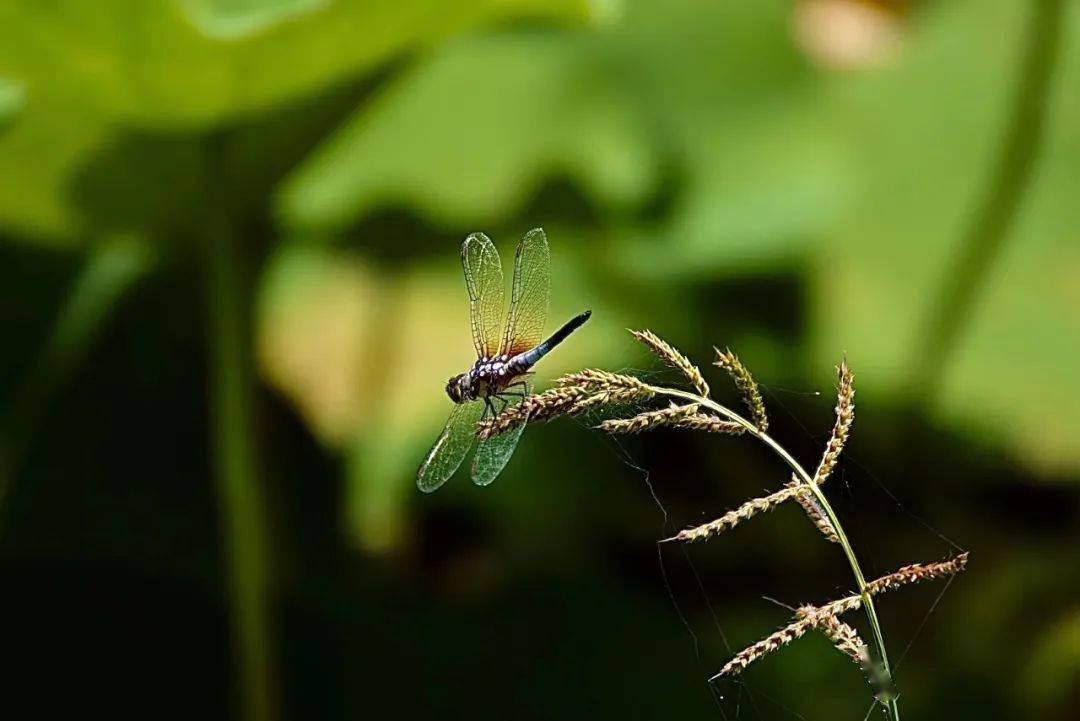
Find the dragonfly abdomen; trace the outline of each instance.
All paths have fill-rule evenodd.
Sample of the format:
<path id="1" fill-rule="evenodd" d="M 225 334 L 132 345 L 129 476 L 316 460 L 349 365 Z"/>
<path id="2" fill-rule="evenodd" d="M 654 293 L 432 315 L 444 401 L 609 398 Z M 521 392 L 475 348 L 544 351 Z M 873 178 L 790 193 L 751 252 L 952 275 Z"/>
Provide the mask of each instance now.
<path id="1" fill-rule="evenodd" d="M 506 364 L 508 374 L 519 375 L 529 371 L 539 360 L 550 352 L 591 317 L 591 311 L 587 310 L 568 321 L 548 338 L 532 349 L 516 355 L 508 360 Z"/>

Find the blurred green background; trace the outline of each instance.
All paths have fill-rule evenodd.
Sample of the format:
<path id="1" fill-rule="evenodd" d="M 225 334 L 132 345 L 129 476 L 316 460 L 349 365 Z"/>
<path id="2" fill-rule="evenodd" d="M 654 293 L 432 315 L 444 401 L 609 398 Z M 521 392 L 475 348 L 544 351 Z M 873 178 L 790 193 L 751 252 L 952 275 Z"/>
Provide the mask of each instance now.
<path id="1" fill-rule="evenodd" d="M 842 556 L 790 507 L 685 553 L 653 542 L 787 481 L 782 466 L 750 440 L 661 433 L 616 442 L 574 420 L 531 428 L 497 483 L 481 490 L 460 475 L 431 497 L 416 492 L 413 474 L 450 408 L 442 384 L 470 363 L 467 308 L 457 249 L 467 232 L 485 230 L 508 257 L 525 229 L 544 226 L 554 255 L 550 327 L 587 307 L 593 320 L 541 365 L 539 384 L 581 366 L 660 372 L 623 329 L 650 327 L 704 365 L 714 345 L 733 347 L 763 383 L 777 437 L 813 465 L 832 425 L 833 366 L 844 353 L 858 376 L 856 434 L 829 491 L 870 576 L 968 548 L 972 567 L 940 596 L 942 586 L 900 590 L 879 604 L 906 718 L 1073 719 L 1080 696 L 1080 92 L 1080 10 L 1068 0 L 492 0 L 365 2 L 350 0 L 9 0 L 0 5 L 0 553 L 7 690 L 3 704 L 107 709 L 113 718 L 355 719 L 360 718 L 862 718 L 871 697 L 858 672 L 820 639 L 806 638 L 713 693 L 705 682 L 731 654 L 786 620 L 782 603 L 822 602 L 852 587 Z M 722 378 L 711 376 L 718 395 L 735 403 Z"/>

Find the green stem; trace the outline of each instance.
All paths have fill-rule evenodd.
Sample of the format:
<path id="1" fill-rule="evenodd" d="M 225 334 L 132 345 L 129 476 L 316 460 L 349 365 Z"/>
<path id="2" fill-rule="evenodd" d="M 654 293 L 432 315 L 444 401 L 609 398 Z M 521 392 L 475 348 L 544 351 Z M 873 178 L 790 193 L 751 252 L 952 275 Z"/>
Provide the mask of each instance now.
<path id="1" fill-rule="evenodd" d="M 208 298 L 215 463 L 234 638 L 240 670 L 241 718 L 247 721 L 271 721 L 275 719 L 268 606 L 268 575 L 265 543 L 264 504 L 257 481 L 252 409 L 253 377 L 251 367 L 249 318 L 240 251 L 224 217 L 220 226 L 207 239 Z"/>
<path id="2" fill-rule="evenodd" d="M 946 271 L 919 336 L 921 342 L 914 344 L 910 389 L 915 389 L 911 407 L 924 409 L 935 399 L 960 335 L 975 306 L 975 302 L 996 260 L 1000 257 L 1009 231 L 1018 215 L 1024 198 L 1031 185 L 1045 134 L 1045 121 L 1051 81 L 1060 51 L 1065 1 L 1061 0 L 1036 0 L 1033 8 L 1023 62 L 1008 129 L 1001 147 L 995 170 L 990 177 L 981 203 L 959 243 L 957 251 Z"/>
<path id="3" fill-rule="evenodd" d="M 4 504 L 7 493 L 44 415 L 63 392 L 93 347 L 114 310 L 130 289 L 147 275 L 154 266 L 156 256 L 142 237 L 117 235 L 94 240 L 86 261 L 69 289 L 44 346 L 31 366 L 27 375 L 5 406 L 0 426 L 0 509 Z"/>
<path id="4" fill-rule="evenodd" d="M 810 489 L 835 531 L 855 579 L 858 591 L 862 597 L 862 604 L 871 627 L 875 648 L 881 664 L 881 670 L 885 681 L 891 686 L 892 674 L 881 628 L 872 596 L 868 593 L 866 580 L 853 548 L 834 510 L 820 487 L 800 464 L 773 438 L 760 430 L 751 422 L 732 410 L 711 400 L 686 391 L 656 386 L 648 386 L 652 392 L 689 401 L 706 407 L 737 423 L 769 447 L 792 469 L 799 481 Z M 900 717 L 895 694 L 889 694 L 885 703 L 889 721 L 899 721 Z"/>

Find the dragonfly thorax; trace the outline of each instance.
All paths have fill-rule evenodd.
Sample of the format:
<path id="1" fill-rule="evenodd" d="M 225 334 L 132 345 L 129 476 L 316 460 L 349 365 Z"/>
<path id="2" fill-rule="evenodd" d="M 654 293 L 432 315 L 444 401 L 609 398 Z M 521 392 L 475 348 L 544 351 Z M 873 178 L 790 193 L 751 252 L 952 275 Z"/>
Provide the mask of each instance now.
<path id="1" fill-rule="evenodd" d="M 466 402 L 500 393 L 522 370 L 511 363 L 511 357 L 507 355 L 496 356 L 496 357 L 479 359 L 470 370 L 452 378 L 447 382 L 446 391 L 449 397 L 456 403 Z"/>

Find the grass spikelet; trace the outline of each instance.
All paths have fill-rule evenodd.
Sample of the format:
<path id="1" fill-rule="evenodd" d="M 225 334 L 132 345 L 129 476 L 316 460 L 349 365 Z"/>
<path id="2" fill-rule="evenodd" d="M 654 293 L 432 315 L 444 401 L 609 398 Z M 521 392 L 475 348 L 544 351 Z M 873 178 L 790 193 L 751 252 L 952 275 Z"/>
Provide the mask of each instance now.
<path id="1" fill-rule="evenodd" d="M 839 543 L 839 538 L 816 498 L 809 492 L 796 494 L 795 500 L 802 508 L 808 517 L 826 540 L 835 543 Z M 786 487 L 798 487 L 802 485 L 795 477 Z"/>
<path id="2" fill-rule="evenodd" d="M 729 350 L 721 352 L 718 348 L 714 348 L 718 359 L 713 364 L 726 371 L 732 379 L 743 398 L 744 402 L 750 413 L 752 421 L 760 432 L 764 433 L 768 427 L 768 421 L 763 400 L 757 384 L 750 373 L 734 353 Z"/>
<path id="3" fill-rule="evenodd" d="M 634 376 L 609 372 L 596 369 L 585 369 L 581 371 L 564 375 L 555 381 L 555 385 L 559 387 L 578 386 L 594 391 L 635 391 L 645 396 L 651 396 L 652 392 L 644 382 Z"/>
<path id="4" fill-rule="evenodd" d="M 699 412 L 695 414 L 676 419 L 673 425 L 678 428 L 733 435 L 742 435 L 746 430 L 743 425 L 722 419 L 712 415 Z"/>
<path id="5" fill-rule="evenodd" d="M 797 612 L 795 620 L 772 634 L 739 652 L 713 678 L 735 675 L 741 672 L 752 663 L 804 635 L 812 629 L 819 628 L 828 634 L 828 628 L 837 628 L 829 619 L 836 621 L 838 616 L 860 608 L 863 604 L 864 597 L 858 593 L 828 603 L 822 606 L 803 605 Z M 909 565 L 866 584 L 867 595 L 877 595 L 911 583 L 951 576 L 965 569 L 969 554 L 965 552 L 949 560 L 935 563 Z M 859 637 L 852 628 L 853 635 L 849 640 L 854 644 Z M 848 649 L 840 648 L 847 654 Z"/>
<path id="6" fill-rule="evenodd" d="M 713 678 L 727 677 L 739 674 L 754 662 L 790 643 L 823 624 L 827 618 L 834 618 L 837 614 L 857 609 L 861 603 L 861 597 L 855 596 L 835 601 L 823 607 L 805 606 L 798 610 L 796 620 L 763 639 L 742 650 L 731 659 Z"/>
<path id="7" fill-rule="evenodd" d="M 628 419 L 612 419 L 604 421 L 598 426 L 601 430 L 611 433 L 634 434 L 651 428 L 677 426 L 680 420 L 696 415 L 699 407 L 695 404 L 681 406 L 673 405 L 667 408 L 640 413 Z"/>
<path id="8" fill-rule="evenodd" d="M 650 392 L 634 388 L 615 388 L 593 392 L 589 397 L 580 401 L 573 406 L 571 414 L 577 414 L 595 407 L 623 405 L 649 399 L 653 396 Z"/>
<path id="9" fill-rule="evenodd" d="M 525 423 L 546 422 L 558 417 L 578 415 L 594 408 L 611 405 L 622 405 L 649 399 L 654 395 L 652 390 L 636 378 L 614 374 L 605 374 L 613 377 L 605 381 L 572 384 L 568 381 L 542 393 L 528 396 L 516 405 L 506 407 L 493 419 L 482 421 L 477 424 L 477 437 L 483 440 L 508 431 Z"/>
<path id="10" fill-rule="evenodd" d="M 635 338 L 668 364 L 679 370 L 693 386 L 702 397 L 709 398 L 710 389 L 701 372 L 688 358 L 665 341 L 647 329 L 640 331 L 630 331 Z"/>
<path id="11" fill-rule="evenodd" d="M 797 496 L 807 491 L 796 486 L 789 485 L 769 495 L 753 499 L 726 513 L 719 518 L 703 525 L 681 531 L 673 537 L 664 541 L 670 541 L 693 542 L 703 540 L 718 535 L 759 514 L 769 511 L 793 497 Z"/>
<path id="12" fill-rule="evenodd" d="M 867 644 L 863 641 L 854 628 L 847 624 L 840 621 L 834 616 L 827 616 L 820 621 L 818 628 L 833 644 L 838 650 L 853 661 L 865 672 L 869 672 L 872 666 Z"/>
<path id="13" fill-rule="evenodd" d="M 567 415 L 576 404 L 589 397 L 590 391 L 581 387 L 569 386 L 550 389 L 540 394 L 530 395 L 516 405 L 506 408 L 493 419 L 482 421 L 477 424 L 477 436 L 483 440 L 515 428 L 527 422 L 544 422 L 562 415 Z"/>
<path id="14" fill-rule="evenodd" d="M 809 618 L 804 618 L 790 624 L 739 652 L 713 678 L 734 676 L 743 672 L 749 665 L 801 637 L 814 628 L 814 622 Z"/>
<path id="15" fill-rule="evenodd" d="M 854 418 L 854 399 L 855 391 L 853 385 L 854 375 L 844 360 L 837 368 L 838 380 L 838 398 L 835 410 L 836 420 L 828 444 L 814 476 L 814 482 L 820 485 L 828 478 L 835 466 L 842 450 L 848 438 Z"/>
<path id="16" fill-rule="evenodd" d="M 825 482 L 835 467 L 844 446 L 849 436 L 854 417 L 854 391 L 853 383 L 854 375 L 844 360 L 837 368 L 838 380 L 837 404 L 835 408 L 836 419 L 825 451 L 813 478 L 813 482 L 819 485 Z M 810 495 L 802 494 L 796 499 L 811 521 L 828 541 L 839 544 L 839 538 L 816 498 Z M 798 480 L 794 479 L 792 483 L 798 485 Z"/>
<path id="17" fill-rule="evenodd" d="M 874 595 L 886 592 L 905 585 L 956 575 L 966 568 L 969 554 L 965 552 L 953 558 L 945 561 L 923 564 L 913 564 L 902 568 L 892 573 L 877 579 L 867 584 L 867 592 Z"/>

